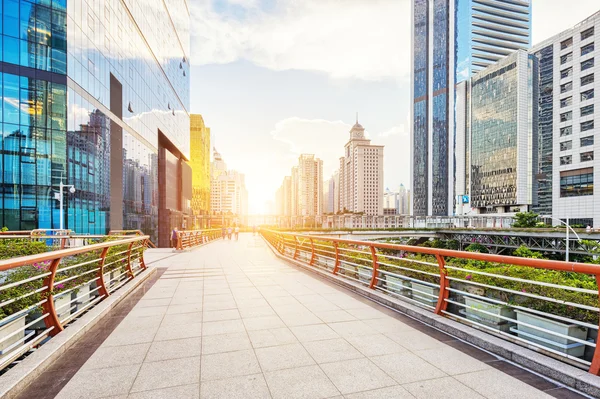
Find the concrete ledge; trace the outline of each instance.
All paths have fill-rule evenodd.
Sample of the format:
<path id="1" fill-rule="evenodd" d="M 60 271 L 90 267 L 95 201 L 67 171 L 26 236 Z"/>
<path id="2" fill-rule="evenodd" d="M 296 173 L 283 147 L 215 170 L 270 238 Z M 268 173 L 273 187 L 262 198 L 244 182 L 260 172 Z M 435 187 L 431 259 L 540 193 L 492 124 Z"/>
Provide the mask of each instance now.
<path id="1" fill-rule="evenodd" d="M 423 308 L 395 298 L 334 275 L 316 267 L 309 266 L 299 261 L 291 259 L 280 254 L 266 239 L 265 241 L 276 256 L 293 265 L 316 274 L 321 278 L 334 283 L 353 292 L 399 312 L 473 345 L 519 365 L 524 368 L 591 396 L 600 398 L 600 377 L 591 374 L 586 371 L 545 355 L 453 320 L 433 313 Z"/>
<path id="2" fill-rule="evenodd" d="M 14 367 L 0 377 L 0 398 L 10 399 L 15 397 L 25 388 L 37 378 L 60 356 L 68 350 L 72 345 L 95 325 L 123 300 L 130 294 L 136 290 L 158 270 L 154 267 L 148 267 L 145 271 L 141 272 L 136 278 L 99 303 L 78 319 L 73 322 L 63 331 L 52 338 Z"/>

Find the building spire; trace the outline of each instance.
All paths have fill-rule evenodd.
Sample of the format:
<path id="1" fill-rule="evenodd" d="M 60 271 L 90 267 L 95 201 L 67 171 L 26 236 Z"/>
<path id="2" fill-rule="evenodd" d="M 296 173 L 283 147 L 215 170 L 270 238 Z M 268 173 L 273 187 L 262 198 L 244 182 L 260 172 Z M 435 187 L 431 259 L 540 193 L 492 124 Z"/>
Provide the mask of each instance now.
<path id="1" fill-rule="evenodd" d="M 358 125 L 358 112 L 356 112 L 356 122 Z"/>

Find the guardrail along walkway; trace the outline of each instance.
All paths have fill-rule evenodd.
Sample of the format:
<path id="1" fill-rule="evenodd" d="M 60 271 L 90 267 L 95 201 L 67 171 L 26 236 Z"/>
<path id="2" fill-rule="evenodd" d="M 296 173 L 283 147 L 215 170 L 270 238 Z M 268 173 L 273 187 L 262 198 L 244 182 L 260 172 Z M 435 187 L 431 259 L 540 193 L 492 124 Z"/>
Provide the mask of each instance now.
<path id="1" fill-rule="evenodd" d="M 58 398 L 94 397 L 245 398 L 355 398 L 496 398 L 578 397 L 569 391 L 443 334 L 302 271 L 277 258 L 259 235 L 241 234 L 239 241 L 216 241 L 210 245 L 162 259 L 158 265 L 166 270 L 129 313 L 60 391 Z"/>

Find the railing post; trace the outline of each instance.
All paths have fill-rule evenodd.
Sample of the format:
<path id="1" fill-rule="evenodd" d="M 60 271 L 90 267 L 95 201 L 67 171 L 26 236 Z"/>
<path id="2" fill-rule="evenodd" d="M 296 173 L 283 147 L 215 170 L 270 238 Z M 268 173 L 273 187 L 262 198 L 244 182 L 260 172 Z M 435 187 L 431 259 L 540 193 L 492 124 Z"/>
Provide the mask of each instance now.
<path id="1" fill-rule="evenodd" d="M 143 249 L 140 258 L 140 265 L 144 271 L 148 267 L 145 265 L 144 258 L 145 251 Z M 146 239 L 142 248 L 146 248 L 147 243 L 151 242 L 150 241 L 149 239 Z"/>
<path id="2" fill-rule="evenodd" d="M 98 290 L 98 294 L 101 295 L 108 296 L 110 295 L 106 287 L 106 285 L 104 279 L 104 265 L 106 260 L 107 254 L 110 248 L 111 247 L 105 247 L 102 251 L 101 256 L 99 272 L 98 271 L 99 276 L 98 283 L 100 286 Z"/>
<path id="3" fill-rule="evenodd" d="M 378 259 L 376 249 L 374 245 L 371 245 L 370 248 L 372 256 L 372 266 L 373 270 L 372 277 L 370 283 L 369 288 L 374 289 L 375 289 L 377 283 L 378 269 Z"/>
<path id="4" fill-rule="evenodd" d="M 597 339 L 596 346 L 594 352 L 594 353 L 591 364 L 588 372 L 594 375 L 600 375 L 600 352 L 598 338 Z M 600 290 L 600 274 L 595 276 L 597 284 Z"/>
<path id="5" fill-rule="evenodd" d="M 442 314 L 447 308 L 447 300 L 449 296 L 449 289 L 450 282 L 447 278 L 447 270 L 445 267 L 445 258 L 441 255 L 435 255 L 438 262 L 440 275 L 440 283 L 439 294 L 437 304 L 434 312 L 437 314 Z"/>
<path id="6" fill-rule="evenodd" d="M 295 235 L 294 234 L 294 239 L 295 243 L 294 250 L 293 259 L 296 259 L 298 254 L 299 249 L 298 245 L 299 245 L 297 236 Z"/>
<path id="7" fill-rule="evenodd" d="M 59 319 L 54 303 L 53 295 L 54 283 L 57 269 L 62 258 L 53 259 L 49 268 L 51 274 L 45 277 L 43 284 L 47 287 L 47 294 L 46 301 L 42 305 L 43 313 L 48 313 L 48 316 L 43 319 L 46 327 L 47 328 L 55 327 L 49 332 L 50 336 L 54 336 L 64 329 Z"/>
<path id="8" fill-rule="evenodd" d="M 339 249 L 337 241 L 334 241 L 335 255 L 335 262 L 333 272 L 334 275 L 337 275 L 339 271 L 340 265 L 339 253 Z"/>
<path id="9" fill-rule="evenodd" d="M 312 266 L 314 262 L 315 258 L 315 254 L 314 243 L 312 238 L 308 238 L 310 239 L 311 247 L 311 256 L 309 264 L 310 265 Z"/>
<path id="10" fill-rule="evenodd" d="M 133 268 L 132 270 L 131 261 L 131 253 L 134 242 L 131 242 L 128 248 L 127 255 L 127 269 L 131 279 L 135 278 L 134 277 Z"/>

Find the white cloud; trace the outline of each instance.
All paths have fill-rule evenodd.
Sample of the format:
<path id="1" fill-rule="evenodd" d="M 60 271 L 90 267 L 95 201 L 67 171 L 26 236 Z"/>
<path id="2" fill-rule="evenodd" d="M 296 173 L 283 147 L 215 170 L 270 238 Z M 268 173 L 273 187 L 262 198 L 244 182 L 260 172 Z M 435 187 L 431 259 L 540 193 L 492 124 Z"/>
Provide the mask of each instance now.
<path id="1" fill-rule="evenodd" d="M 215 11 L 208 0 L 198 0 L 192 4 L 192 34 L 194 39 L 192 43 L 192 62 L 199 65 L 247 60 L 261 66 L 275 70 L 301 69 L 322 72 L 334 78 L 355 78 L 374 81 L 386 79 L 407 78 L 410 68 L 410 0 L 344 0 L 343 4 L 335 0 L 281 0 L 273 12 L 267 13 L 255 7 L 256 0 L 246 4 L 248 15 L 240 19 L 220 14 Z M 240 0 L 232 0 L 239 5 L 247 3 Z"/>
<path id="2" fill-rule="evenodd" d="M 594 13 L 600 11 L 600 7 L 597 0 L 577 0 L 573 2 L 569 2 L 564 0 L 535 0 L 532 4 L 532 44 L 534 45 L 547 39 L 565 30 L 569 29 Z"/>

